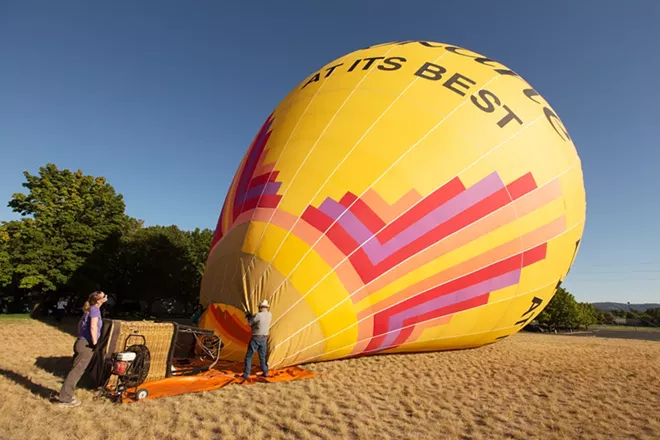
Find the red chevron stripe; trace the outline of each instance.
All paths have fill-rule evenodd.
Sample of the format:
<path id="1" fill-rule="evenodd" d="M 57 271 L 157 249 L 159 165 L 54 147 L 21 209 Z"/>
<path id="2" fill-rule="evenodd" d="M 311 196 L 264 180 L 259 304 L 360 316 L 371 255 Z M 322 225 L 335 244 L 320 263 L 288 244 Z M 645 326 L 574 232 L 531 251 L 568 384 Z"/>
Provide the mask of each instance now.
<path id="1" fill-rule="evenodd" d="M 266 120 L 254 138 L 248 150 L 246 157 L 245 164 L 238 182 L 236 194 L 239 195 L 245 191 L 248 183 L 248 178 L 251 177 L 258 165 L 260 157 L 270 136 L 270 132 L 266 133 L 262 142 L 258 142 L 260 137 L 261 137 L 271 119 L 272 114 Z"/>
<path id="2" fill-rule="evenodd" d="M 386 227 L 386 223 L 361 199 L 357 197 L 349 192 L 338 202 L 350 210 L 370 231 L 373 235 L 382 229 Z"/>
<path id="3" fill-rule="evenodd" d="M 387 332 L 387 326 L 390 316 L 397 314 L 403 311 L 417 306 L 435 298 L 461 290 L 495 277 L 529 265 L 542 260 L 546 257 L 547 242 L 532 249 L 513 256 L 472 273 L 457 279 L 428 290 L 422 293 L 378 313 L 374 316 L 374 334 L 377 335 Z"/>
<path id="4" fill-rule="evenodd" d="M 412 330 L 412 325 L 427 321 L 439 317 L 444 316 L 477 307 L 488 303 L 490 292 L 470 299 L 465 301 L 454 304 L 435 310 L 404 320 L 403 325 L 405 327 L 410 325 Z"/>
<path id="5" fill-rule="evenodd" d="M 271 208 L 276 209 L 282 197 L 281 195 L 272 195 L 268 195 L 256 196 L 246 201 L 243 205 L 240 210 L 234 213 L 234 222 L 238 216 L 244 212 L 248 211 L 257 207 Z"/>
<path id="6" fill-rule="evenodd" d="M 537 188 L 537 184 L 534 179 L 531 172 L 524 175 L 507 185 L 507 188 L 511 196 L 512 201 L 518 199 L 528 193 Z"/>
<path id="7" fill-rule="evenodd" d="M 217 322 L 221 324 L 224 330 L 235 340 L 247 343 L 250 338 L 250 333 L 237 322 L 235 320 L 233 316 L 226 310 L 222 310 L 217 306 L 212 306 L 211 310 Z"/>
<path id="8" fill-rule="evenodd" d="M 274 182 L 278 176 L 279 171 L 273 171 L 272 173 L 268 173 L 252 178 L 249 185 L 248 184 L 248 189 L 270 182 Z"/>
<path id="9" fill-rule="evenodd" d="M 226 196 L 221 211 L 216 227 L 210 248 L 211 250 L 217 242 L 221 240 L 224 235 L 222 229 L 222 225 L 224 218 L 226 214 L 226 210 L 228 206 L 228 196 Z"/>
<path id="10" fill-rule="evenodd" d="M 490 292 L 477 297 L 457 303 L 411 318 L 404 320 L 401 332 L 392 345 L 397 346 L 405 342 L 415 329 L 414 324 L 427 321 L 438 317 L 452 314 L 480 306 L 487 304 L 489 300 Z"/>
<path id="11" fill-rule="evenodd" d="M 314 207 L 309 206 L 302 215 L 302 219 L 323 233 L 325 230 L 325 234 L 346 256 L 352 252 L 358 247 L 358 243 L 337 223 L 332 225 L 333 219 Z"/>
<path id="12" fill-rule="evenodd" d="M 455 216 L 420 238 L 399 250 L 374 266 L 361 248 L 350 257 L 351 263 L 365 283 L 369 282 L 384 272 L 410 257 L 431 246 L 438 241 L 501 208 L 511 202 L 510 193 L 514 200 L 530 192 L 536 188 L 536 184 L 530 174 L 518 179 L 495 193 Z"/>
<path id="13" fill-rule="evenodd" d="M 376 236 L 380 243 L 385 243 L 390 240 L 416 222 L 434 209 L 456 196 L 466 189 L 466 188 L 457 176 L 449 182 L 432 193 L 393 222 Z"/>

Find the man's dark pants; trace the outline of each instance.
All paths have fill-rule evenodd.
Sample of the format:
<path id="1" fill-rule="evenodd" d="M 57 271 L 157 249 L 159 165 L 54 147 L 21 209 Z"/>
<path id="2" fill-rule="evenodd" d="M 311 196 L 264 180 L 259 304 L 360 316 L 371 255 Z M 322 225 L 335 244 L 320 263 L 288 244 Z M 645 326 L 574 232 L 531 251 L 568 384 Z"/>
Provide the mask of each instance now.
<path id="1" fill-rule="evenodd" d="M 265 377 L 268 375 L 267 357 L 267 348 L 268 336 L 253 336 L 248 345 L 245 362 L 245 369 L 244 376 L 250 376 L 252 359 L 255 353 L 258 353 L 260 364 Z"/>
<path id="2" fill-rule="evenodd" d="M 61 402 L 70 403 L 74 398 L 75 388 L 85 372 L 90 362 L 93 355 L 93 350 L 89 345 L 88 341 L 84 339 L 77 339 L 74 345 L 74 350 L 73 365 L 65 380 L 59 395 L 59 399 Z"/>

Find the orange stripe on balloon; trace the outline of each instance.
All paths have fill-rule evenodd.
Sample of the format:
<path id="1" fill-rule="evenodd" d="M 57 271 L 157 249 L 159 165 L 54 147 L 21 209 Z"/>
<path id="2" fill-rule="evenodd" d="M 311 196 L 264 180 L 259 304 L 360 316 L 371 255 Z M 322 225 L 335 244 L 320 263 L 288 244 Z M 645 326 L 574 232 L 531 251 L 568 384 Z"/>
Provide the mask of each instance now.
<path id="1" fill-rule="evenodd" d="M 300 239 L 310 246 L 314 246 L 314 251 L 331 267 L 336 267 L 335 273 L 338 277 L 345 288 L 347 292 L 353 292 L 361 288 L 364 284 L 351 264 L 338 266 L 346 257 L 329 238 L 315 228 L 304 221 L 300 221 L 294 226 L 296 217 L 286 212 L 269 208 L 256 208 L 256 210 L 247 211 L 239 216 L 234 227 L 251 220 L 254 221 L 267 222 L 285 230 L 291 230 L 293 235 Z"/>
<path id="2" fill-rule="evenodd" d="M 213 313 L 209 313 L 207 309 L 203 316 L 200 320 L 200 324 L 202 328 L 208 328 L 213 330 L 219 334 L 222 339 L 223 345 L 227 345 L 230 343 L 241 346 L 247 346 L 246 342 L 235 338 L 224 326 L 221 322 L 219 322 Z"/>
<path id="3" fill-rule="evenodd" d="M 391 206 L 373 189 L 369 189 L 361 198 L 385 223 L 390 223 L 415 205 L 421 198 L 420 194 L 414 189 L 404 195 Z"/>
<path id="4" fill-rule="evenodd" d="M 529 249 L 548 241 L 565 230 L 565 217 L 562 216 L 520 238 L 517 238 L 477 256 L 447 269 L 406 288 L 387 298 L 359 312 L 358 319 L 376 313 L 427 290 L 485 267 L 510 257 L 524 250 Z"/>
<path id="5" fill-rule="evenodd" d="M 421 322 L 415 325 L 414 330 L 404 343 L 411 343 L 417 341 L 421 335 L 423 331 L 429 328 L 435 327 L 448 324 L 450 322 L 453 315 L 445 315 L 427 321 Z"/>
<path id="6" fill-rule="evenodd" d="M 374 326 L 373 323 L 374 317 L 370 316 L 365 319 L 358 322 L 358 331 L 357 342 L 350 354 L 357 354 L 361 353 L 365 351 L 370 341 L 373 336 L 373 330 Z"/>
<path id="7" fill-rule="evenodd" d="M 275 165 L 274 161 L 273 163 L 265 164 L 266 165 L 261 165 L 255 170 L 254 174 L 255 176 L 259 176 L 264 174 L 271 173 L 274 169 Z"/>
<path id="8" fill-rule="evenodd" d="M 452 235 L 438 242 L 395 267 L 372 282 L 360 291 L 354 294 L 352 300 L 356 303 L 376 292 L 417 268 L 437 258 L 463 246 L 491 232 L 516 220 L 517 217 L 522 217 L 538 209 L 561 196 L 561 188 L 558 179 L 538 188 L 503 208 L 477 221 Z"/>

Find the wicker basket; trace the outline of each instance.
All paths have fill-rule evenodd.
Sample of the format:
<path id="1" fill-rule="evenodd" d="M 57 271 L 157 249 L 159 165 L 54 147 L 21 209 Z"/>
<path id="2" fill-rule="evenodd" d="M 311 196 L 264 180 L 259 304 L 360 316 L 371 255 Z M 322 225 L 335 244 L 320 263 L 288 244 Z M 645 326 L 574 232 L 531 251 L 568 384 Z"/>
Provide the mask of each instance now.
<path id="1" fill-rule="evenodd" d="M 145 380 L 146 382 L 163 379 L 168 377 L 168 367 L 175 334 L 175 327 L 173 323 L 158 323 L 151 321 L 125 321 L 113 320 L 109 323 L 110 327 L 109 342 L 103 347 L 104 357 L 109 358 L 113 353 L 122 351 L 126 348 L 136 344 L 145 344 L 149 350 L 151 359 L 149 372 Z"/>

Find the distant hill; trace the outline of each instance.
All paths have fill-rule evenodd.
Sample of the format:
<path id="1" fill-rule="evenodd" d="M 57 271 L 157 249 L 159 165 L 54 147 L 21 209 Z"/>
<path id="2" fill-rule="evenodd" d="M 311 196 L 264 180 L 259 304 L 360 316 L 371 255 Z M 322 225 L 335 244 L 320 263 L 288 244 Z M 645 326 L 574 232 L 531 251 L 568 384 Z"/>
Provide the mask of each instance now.
<path id="1" fill-rule="evenodd" d="M 606 302 L 596 302 L 592 304 L 595 308 L 604 312 L 617 310 L 621 310 L 628 311 L 629 307 L 637 311 L 643 312 L 648 309 L 655 308 L 660 308 L 660 303 L 649 303 L 637 304 L 631 303 L 630 306 L 626 303 Z"/>

